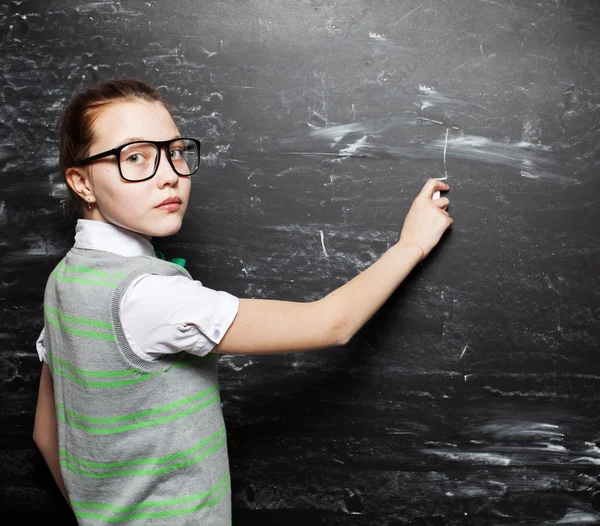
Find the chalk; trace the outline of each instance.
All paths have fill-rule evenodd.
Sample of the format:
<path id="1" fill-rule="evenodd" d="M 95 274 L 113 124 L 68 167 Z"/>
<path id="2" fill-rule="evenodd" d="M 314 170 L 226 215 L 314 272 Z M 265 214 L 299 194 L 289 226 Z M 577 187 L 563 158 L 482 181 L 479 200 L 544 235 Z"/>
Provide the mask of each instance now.
<path id="1" fill-rule="evenodd" d="M 444 173 L 444 177 L 436 178 L 439 180 L 446 180 L 448 177 L 447 171 L 446 156 L 448 142 L 448 138 L 449 128 L 447 128 L 446 131 L 445 137 L 445 141 L 443 153 Z M 440 191 L 435 191 L 432 197 L 433 200 L 441 198 L 440 197 Z"/>

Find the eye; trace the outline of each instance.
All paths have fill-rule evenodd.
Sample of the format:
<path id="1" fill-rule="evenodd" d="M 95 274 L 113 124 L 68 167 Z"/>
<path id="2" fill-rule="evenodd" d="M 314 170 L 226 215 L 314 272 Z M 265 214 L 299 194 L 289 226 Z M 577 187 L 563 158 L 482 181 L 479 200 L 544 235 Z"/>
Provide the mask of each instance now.
<path id="1" fill-rule="evenodd" d="M 132 164 L 138 164 L 144 161 L 145 160 L 144 156 L 140 153 L 131 153 L 133 154 L 129 154 L 126 158 L 125 161 Z"/>
<path id="2" fill-rule="evenodd" d="M 177 147 L 170 150 L 169 153 L 171 157 L 171 159 L 176 160 L 182 159 L 183 157 L 183 150 L 181 147 Z"/>

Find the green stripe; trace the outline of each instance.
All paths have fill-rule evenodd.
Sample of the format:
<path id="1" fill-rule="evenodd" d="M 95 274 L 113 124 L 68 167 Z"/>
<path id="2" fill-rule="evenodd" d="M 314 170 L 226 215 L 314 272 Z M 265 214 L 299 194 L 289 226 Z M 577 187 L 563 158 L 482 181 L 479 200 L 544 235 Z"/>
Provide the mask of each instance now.
<path id="1" fill-rule="evenodd" d="M 206 498 L 218 491 L 220 487 L 228 481 L 229 477 L 228 471 L 217 483 L 213 488 L 207 491 L 186 496 L 160 500 L 146 501 L 136 505 L 128 506 L 120 506 L 102 503 L 75 501 L 70 501 L 73 506 L 77 508 L 83 508 L 105 510 L 112 511 L 116 513 L 123 513 L 155 507 L 159 507 L 174 506 Z"/>
<path id="2" fill-rule="evenodd" d="M 92 327 L 97 327 L 107 329 L 113 331 L 113 325 L 107 322 L 91 319 L 76 317 L 67 315 L 62 313 L 56 309 L 49 306 L 45 305 L 44 310 L 58 318 L 60 320 L 79 325 L 86 325 Z"/>
<path id="3" fill-rule="evenodd" d="M 138 412 L 124 415 L 109 417 L 95 417 L 87 416 L 70 409 L 65 409 L 64 404 L 56 404 L 57 409 L 78 420 L 94 424 L 113 423 L 125 421 L 160 413 L 168 411 L 205 397 L 217 390 L 217 386 L 213 386 L 205 390 L 185 398 L 180 399 L 164 405 Z"/>
<path id="4" fill-rule="evenodd" d="M 165 416 L 142 422 L 137 422 L 117 427 L 103 428 L 94 428 L 81 424 L 70 419 L 69 416 L 61 413 L 56 415 L 58 419 L 65 422 L 70 426 L 91 434 L 98 434 L 103 435 L 120 433 L 136 429 L 151 427 L 173 421 L 189 415 L 203 408 L 213 404 L 219 400 L 218 393 L 216 395 L 187 409 L 178 412 L 171 415 Z"/>
<path id="5" fill-rule="evenodd" d="M 72 381 L 77 384 L 89 388 L 108 388 L 123 387 L 129 385 L 133 385 L 147 380 L 156 375 L 161 373 L 163 371 L 145 374 L 132 379 L 128 379 L 117 381 L 93 381 L 77 378 L 61 368 L 53 364 L 51 368 L 52 374 L 57 374 Z"/>
<path id="6" fill-rule="evenodd" d="M 139 370 L 108 371 L 97 371 L 80 369 L 57 357 L 51 351 L 47 350 L 47 355 L 51 363 L 52 362 L 56 362 L 66 369 L 68 369 L 78 374 L 78 375 L 96 378 L 110 377 L 129 376 L 137 374 L 144 374 Z"/>
<path id="7" fill-rule="evenodd" d="M 225 433 L 224 427 L 209 437 L 202 440 L 191 447 L 177 453 L 161 457 L 155 457 L 136 459 L 127 461 L 107 462 L 96 462 L 80 458 L 62 449 L 59 452 L 61 457 L 67 460 L 71 460 L 72 464 L 76 464 L 80 467 L 85 466 L 98 469 L 105 469 L 141 465 L 164 464 L 188 456 L 197 451 L 204 446 L 212 442 Z"/>
<path id="8" fill-rule="evenodd" d="M 76 514 L 78 518 L 97 519 L 106 522 L 123 522 L 136 519 L 159 518 L 173 517 L 191 514 L 203 508 L 211 507 L 220 502 L 227 493 L 230 487 L 230 482 L 228 481 L 221 492 L 209 501 L 193 506 L 176 510 L 152 511 L 142 512 L 119 516 L 108 516 L 97 513 L 77 510 Z"/>
<path id="9" fill-rule="evenodd" d="M 103 333 L 95 331 L 89 331 L 75 328 L 67 326 L 63 324 L 58 320 L 55 320 L 49 316 L 45 318 L 47 322 L 57 327 L 64 332 L 78 336 L 94 339 L 106 340 L 116 342 L 116 337 L 112 334 Z"/>
<path id="10" fill-rule="evenodd" d="M 157 375 L 168 371 L 169 369 L 148 373 L 136 370 L 119 372 L 120 371 L 88 371 L 76 368 L 48 351 L 48 355 L 50 360 L 49 364 L 52 374 L 57 374 L 87 388 L 113 388 L 136 384 L 147 380 Z M 115 381 L 94 381 L 77 378 L 57 365 L 57 363 L 81 376 L 98 377 L 130 376 L 135 374 L 140 375 L 135 378 Z M 197 366 L 199 360 L 191 359 L 178 361 L 174 363 L 171 368 L 184 368 Z"/>
<path id="11" fill-rule="evenodd" d="M 59 281 L 70 283 L 74 283 L 86 285 L 92 285 L 110 288 L 116 288 L 118 285 L 118 283 L 109 281 L 101 280 L 96 280 L 84 278 L 74 277 L 70 277 L 59 274 L 56 274 L 55 277 Z"/>
<path id="12" fill-rule="evenodd" d="M 81 266 L 68 266 L 62 261 L 58 266 L 59 269 L 65 272 L 74 273 L 87 274 L 95 276 L 102 277 L 108 279 L 114 279 L 119 280 L 124 278 L 126 276 L 123 274 L 113 274 L 104 272 L 93 268 Z"/>
<path id="13" fill-rule="evenodd" d="M 226 437 L 221 440 L 209 448 L 205 450 L 196 457 L 185 461 L 169 465 L 164 467 L 151 469 L 132 469 L 116 471 L 103 472 L 99 472 L 83 469 L 67 461 L 62 462 L 61 466 L 66 468 L 73 472 L 92 478 L 97 478 L 101 479 L 115 477 L 144 475 L 145 476 L 154 476 L 163 474 L 175 470 L 191 466 L 200 462 L 222 447 L 226 442 Z"/>

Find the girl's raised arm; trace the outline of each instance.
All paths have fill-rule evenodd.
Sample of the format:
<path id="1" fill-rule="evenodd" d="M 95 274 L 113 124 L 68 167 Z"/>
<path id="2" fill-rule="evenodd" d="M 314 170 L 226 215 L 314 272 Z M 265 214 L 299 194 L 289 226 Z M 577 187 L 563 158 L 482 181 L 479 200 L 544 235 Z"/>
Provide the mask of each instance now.
<path id="1" fill-rule="evenodd" d="M 376 262 L 353 279 L 318 301 L 306 303 L 266 300 L 241 299 L 238 314 L 215 350 L 222 354 L 260 354 L 305 351 L 346 344 L 383 304 L 408 275 L 418 262 L 427 256 L 453 221 L 447 211 L 449 200 L 445 197 L 433 200 L 433 192 L 449 190 L 448 185 L 432 178 L 425 185 L 413 203 L 406 217 L 398 243 L 391 248 Z"/>

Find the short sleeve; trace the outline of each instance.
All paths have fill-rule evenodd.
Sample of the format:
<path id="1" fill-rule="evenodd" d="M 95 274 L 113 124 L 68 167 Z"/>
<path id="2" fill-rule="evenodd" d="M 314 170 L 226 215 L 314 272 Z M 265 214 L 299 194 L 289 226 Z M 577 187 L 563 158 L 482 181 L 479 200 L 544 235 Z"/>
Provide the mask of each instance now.
<path id="1" fill-rule="evenodd" d="M 40 361 L 48 363 L 46 347 L 45 346 L 45 326 L 41 332 L 36 342 L 36 348 Z"/>
<path id="2" fill-rule="evenodd" d="M 121 300 L 120 317 L 124 332 L 134 352 L 143 359 L 151 361 L 166 355 L 184 351 L 200 356 L 208 354 L 221 340 L 233 321 L 238 311 L 239 301 L 236 297 L 223 291 L 217 291 L 203 286 L 200 281 L 194 281 L 184 276 L 143 275 L 132 282 Z"/>

